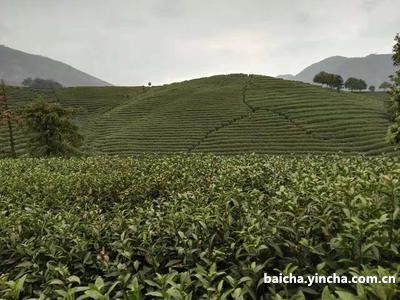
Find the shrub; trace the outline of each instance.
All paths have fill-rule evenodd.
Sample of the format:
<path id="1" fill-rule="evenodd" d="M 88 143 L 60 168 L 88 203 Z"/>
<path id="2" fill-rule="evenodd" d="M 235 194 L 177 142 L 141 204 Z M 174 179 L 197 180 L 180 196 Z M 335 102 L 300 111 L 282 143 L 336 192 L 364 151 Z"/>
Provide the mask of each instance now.
<path id="1" fill-rule="evenodd" d="M 316 284 L 310 287 L 293 284 L 262 284 L 263 273 L 274 274 L 292 272 L 297 275 L 338 273 L 347 276 L 359 273 L 397 276 L 399 267 L 398 244 L 400 237 L 399 207 L 400 191 L 400 162 L 398 158 L 318 156 L 291 157 L 250 155 L 223 157 L 208 155 L 143 156 L 136 158 L 103 157 L 79 159 L 25 159 L 0 161 L 0 269 L 0 298 L 37 297 L 77 297 L 83 295 L 97 299 L 136 299 L 140 297 L 174 299 L 281 299 L 301 299 L 332 295 L 356 294 L 363 299 L 381 295 L 381 299 L 394 299 L 399 297 L 398 285 L 372 286 Z"/>

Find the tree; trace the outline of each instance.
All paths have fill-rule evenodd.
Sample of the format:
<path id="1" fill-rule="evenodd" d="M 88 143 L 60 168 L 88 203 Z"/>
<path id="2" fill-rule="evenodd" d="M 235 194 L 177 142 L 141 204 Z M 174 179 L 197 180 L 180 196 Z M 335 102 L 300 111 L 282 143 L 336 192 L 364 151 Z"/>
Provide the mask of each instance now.
<path id="1" fill-rule="evenodd" d="M 0 112 L 0 117 L 1 121 L 4 121 L 7 125 L 9 138 L 11 157 L 16 158 L 15 142 L 14 140 L 13 127 L 12 123 L 13 115 L 13 111 L 8 108 L 8 100 L 5 88 L 5 85 L 3 79 L 1 82 L 0 101 L 0 105 L 2 106 Z"/>
<path id="2" fill-rule="evenodd" d="M 313 81 L 315 83 L 319 84 L 323 84 L 323 76 L 325 72 L 324 73 L 323 71 L 319 73 L 314 76 Z"/>
<path id="3" fill-rule="evenodd" d="M 328 73 L 327 75 L 326 82 L 327 80 L 326 84 L 328 85 L 328 87 L 332 88 L 334 87 L 335 75 L 330 73 Z"/>
<path id="4" fill-rule="evenodd" d="M 367 84 L 364 80 L 360 79 L 358 81 L 358 87 L 357 89 L 361 92 L 363 90 L 367 89 L 368 85 Z"/>
<path id="5" fill-rule="evenodd" d="M 77 148 L 81 145 L 83 138 L 78 132 L 78 127 L 72 123 L 72 119 L 78 110 L 69 108 L 62 108 L 59 104 L 47 102 L 40 97 L 28 104 L 19 111 L 23 125 L 29 137 L 29 148 L 31 154 L 35 156 L 56 156 L 73 154 L 78 152 Z"/>
<path id="6" fill-rule="evenodd" d="M 29 78 L 25 78 L 22 83 L 22 85 L 29 87 L 32 85 L 33 81 L 31 77 L 27 77 Z"/>
<path id="7" fill-rule="evenodd" d="M 352 91 L 357 89 L 358 81 L 356 78 L 352 77 L 351 77 L 347 79 L 345 83 L 345 88 L 350 90 Z"/>
<path id="8" fill-rule="evenodd" d="M 369 91 L 371 92 L 375 92 L 375 87 L 376 86 L 372 85 L 370 86 L 369 87 Z"/>
<path id="9" fill-rule="evenodd" d="M 400 143 L 400 70 L 397 70 L 393 78 L 393 84 L 390 91 L 390 111 L 392 114 L 394 121 L 394 123 L 390 126 L 387 134 L 387 138 L 389 142 L 394 143 Z M 395 66 L 400 66 L 400 34 L 397 34 L 395 38 L 395 44 L 393 48 L 393 54 L 392 58 Z"/>
<path id="10" fill-rule="evenodd" d="M 53 90 L 62 88 L 63 86 L 59 83 L 55 81 L 50 79 L 46 79 L 38 78 L 33 79 L 29 77 L 29 78 L 24 79 L 22 83 L 25 86 L 37 89 L 48 89 Z"/>
<path id="11" fill-rule="evenodd" d="M 390 83 L 385 81 L 385 82 L 382 83 L 379 87 L 379 89 L 382 89 L 386 91 L 387 90 L 391 88 L 392 86 Z"/>
<path id="12" fill-rule="evenodd" d="M 328 73 L 324 71 L 321 71 L 321 72 L 315 75 L 312 82 L 317 83 L 322 85 L 326 85 L 331 88 L 336 88 L 339 92 L 343 85 L 343 80 L 341 76 L 340 75 Z"/>
<path id="13" fill-rule="evenodd" d="M 357 90 L 361 91 L 366 89 L 367 87 L 367 85 L 365 81 L 361 79 L 353 78 L 355 77 L 351 77 L 347 79 L 345 83 L 345 88 L 346 88 L 352 91 Z"/>
<path id="14" fill-rule="evenodd" d="M 339 93 L 340 91 L 340 90 L 343 86 L 343 78 L 339 75 L 333 74 L 333 76 L 331 80 L 331 83 L 332 87 L 336 88 Z"/>
<path id="15" fill-rule="evenodd" d="M 315 83 L 322 84 L 320 85 L 328 84 L 329 82 L 329 73 L 322 71 L 321 72 L 315 75 L 313 81 Z"/>

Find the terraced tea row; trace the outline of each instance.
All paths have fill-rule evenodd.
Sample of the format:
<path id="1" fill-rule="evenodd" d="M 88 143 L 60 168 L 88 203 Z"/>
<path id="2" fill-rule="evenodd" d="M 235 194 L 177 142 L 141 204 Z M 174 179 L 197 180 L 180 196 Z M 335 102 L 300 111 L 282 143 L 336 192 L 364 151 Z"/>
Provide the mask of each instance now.
<path id="1" fill-rule="evenodd" d="M 248 78 L 241 76 L 232 76 L 232 80 L 223 80 L 225 76 L 215 77 L 215 81 L 209 79 L 199 80 L 172 85 L 140 96 L 134 101 L 130 101 L 102 116 L 90 129 L 93 133 L 92 142 L 101 152 L 112 153 L 123 153 L 130 154 L 142 152 L 186 152 L 206 134 L 240 116 L 247 113 L 247 109 L 241 101 L 241 95 L 242 87 Z"/>
<path id="2" fill-rule="evenodd" d="M 80 112 L 77 121 L 82 128 L 83 134 L 88 134 L 85 130 L 87 123 L 109 110 L 123 103 L 129 99 L 147 91 L 142 87 L 88 87 L 68 88 L 57 90 L 37 90 L 29 88 L 11 87 L 7 87 L 6 90 L 9 102 L 11 108 L 16 108 L 21 105 L 38 97 L 42 97 L 49 100 L 58 102 L 67 107 L 79 108 Z M 14 132 L 17 154 L 22 156 L 26 151 L 26 137 L 14 123 Z M 0 156 L 7 156 L 10 152 L 8 132 L 6 126 L 0 126 Z"/>
<path id="3" fill-rule="evenodd" d="M 374 154 L 381 152 L 391 152 L 395 149 L 387 144 L 384 139 L 389 122 L 382 102 L 352 94 L 329 91 L 313 86 L 264 77 L 256 76 L 252 80 L 246 92 L 246 103 L 255 113 L 254 117 L 242 121 L 229 128 L 217 131 L 202 145 L 201 150 L 210 149 L 215 152 L 229 152 L 231 148 L 236 148 L 237 152 L 246 151 L 263 152 L 267 153 L 274 152 L 329 152 L 333 151 L 354 152 L 360 152 Z"/>
<path id="4" fill-rule="evenodd" d="M 250 152 L 263 153 L 314 153 L 337 152 L 374 154 L 383 153 L 396 154 L 395 148 L 386 143 L 384 139 L 389 122 L 384 101 L 379 97 L 368 97 L 363 94 L 356 94 L 344 92 L 339 93 L 312 85 L 262 76 L 239 74 L 231 74 L 198 79 L 151 88 L 137 87 L 69 88 L 45 93 L 44 96 L 56 98 L 62 105 L 82 108 L 78 121 L 86 138 L 86 150 L 97 153 L 124 154 L 133 154 L 145 152 L 197 152 L 234 153 Z M 15 105 L 23 102 L 40 92 L 27 89 L 13 89 L 11 98 Z M 19 154 L 23 152 L 24 141 L 19 132 L 17 141 Z M 5 146 L 7 135 L 3 128 L 0 132 L 1 144 Z"/>

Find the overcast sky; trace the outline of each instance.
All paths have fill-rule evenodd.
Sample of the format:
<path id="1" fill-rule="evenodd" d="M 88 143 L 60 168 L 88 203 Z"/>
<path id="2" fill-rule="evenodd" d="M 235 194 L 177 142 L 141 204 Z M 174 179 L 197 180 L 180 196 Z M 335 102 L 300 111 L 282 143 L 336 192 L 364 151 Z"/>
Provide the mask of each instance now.
<path id="1" fill-rule="evenodd" d="M 400 0 L 199 0 L 7 0 L 0 0 L 0 44 L 31 53 L 39 54 L 62 61 L 99 78 L 117 85 L 141 85 L 151 81 L 156 84 L 178 81 L 207 75 L 237 72 L 273 75 L 290 73 L 295 74 L 310 64 L 332 55 L 353 56 L 362 56 L 374 53 L 390 53 L 395 33 L 400 31 Z"/>

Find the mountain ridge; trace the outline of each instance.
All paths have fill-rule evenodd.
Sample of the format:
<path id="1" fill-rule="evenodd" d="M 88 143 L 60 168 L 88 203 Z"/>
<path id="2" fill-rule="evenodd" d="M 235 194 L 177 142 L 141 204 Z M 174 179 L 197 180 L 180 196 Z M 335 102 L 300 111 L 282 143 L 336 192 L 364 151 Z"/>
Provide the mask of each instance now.
<path id="1" fill-rule="evenodd" d="M 300 81 L 308 83 L 313 83 L 313 77 L 319 72 L 324 71 L 341 75 L 345 81 L 349 77 L 361 78 L 366 81 L 368 85 L 373 85 L 377 87 L 384 81 L 389 81 L 389 76 L 395 73 L 395 68 L 393 65 L 391 54 L 370 54 L 363 57 L 358 57 L 332 56 L 310 65 L 297 74 L 295 75 L 288 74 L 282 75 L 278 75 L 277 78 Z"/>
<path id="2" fill-rule="evenodd" d="M 40 55 L 27 53 L 23 51 L 0 45 L 0 78 L 4 80 L 7 84 L 14 85 L 21 85 L 23 80 L 29 77 L 36 78 L 51 79 L 56 81 L 67 87 L 80 86 L 110 86 L 111 84 L 73 67 L 63 62 Z"/>

